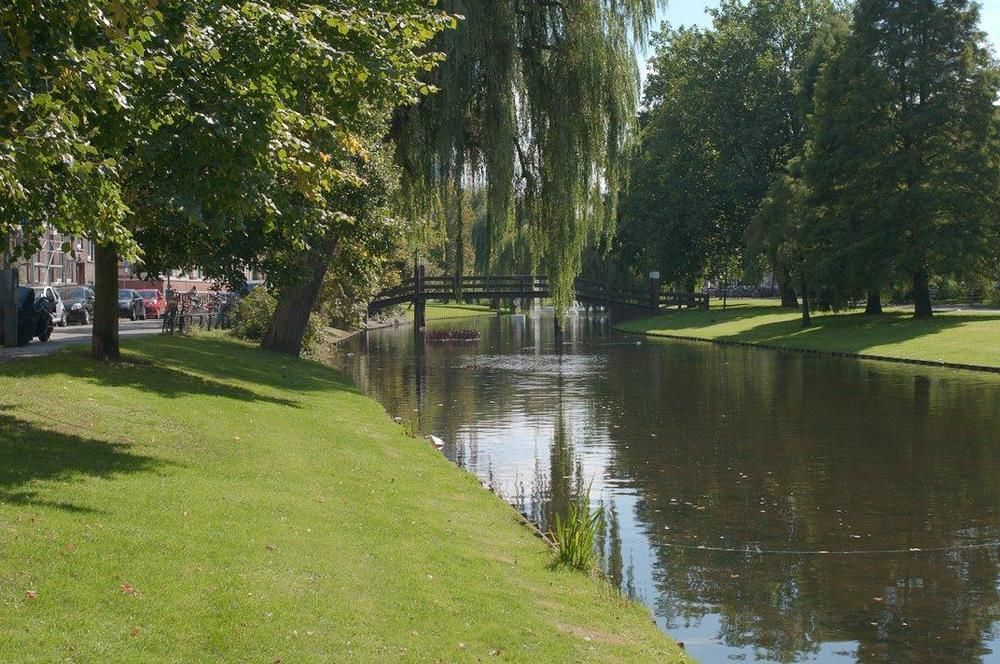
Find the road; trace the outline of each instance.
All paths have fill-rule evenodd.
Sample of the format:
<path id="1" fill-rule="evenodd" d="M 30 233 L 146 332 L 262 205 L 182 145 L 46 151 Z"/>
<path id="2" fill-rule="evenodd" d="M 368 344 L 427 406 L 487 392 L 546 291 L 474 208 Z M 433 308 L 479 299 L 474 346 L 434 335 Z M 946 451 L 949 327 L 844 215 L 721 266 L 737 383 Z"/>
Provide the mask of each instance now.
<path id="1" fill-rule="evenodd" d="M 11 359 L 44 355 L 74 344 L 89 344 L 91 340 L 92 325 L 69 325 L 62 328 L 56 327 L 50 340 L 44 343 L 38 342 L 37 339 L 25 346 L 10 348 L 0 347 L 0 362 Z M 120 337 L 124 338 L 159 333 L 163 322 L 155 319 L 132 321 L 122 319 L 120 323 Z"/>

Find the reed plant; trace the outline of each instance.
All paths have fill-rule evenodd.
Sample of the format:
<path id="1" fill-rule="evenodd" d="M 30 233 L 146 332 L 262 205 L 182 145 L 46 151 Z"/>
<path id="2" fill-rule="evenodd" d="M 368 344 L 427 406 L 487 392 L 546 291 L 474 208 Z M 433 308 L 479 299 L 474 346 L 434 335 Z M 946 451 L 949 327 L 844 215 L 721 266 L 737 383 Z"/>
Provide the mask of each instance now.
<path id="1" fill-rule="evenodd" d="M 598 532 L 603 522 L 603 507 L 591 508 L 585 495 L 571 504 L 565 519 L 558 512 L 555 517 L 555 529 L 550 534 L 555 546 L 554 567 L 564 567 L 589 572 L 595 568 L 596 558 L 596 550 L 595 543 Z"/>

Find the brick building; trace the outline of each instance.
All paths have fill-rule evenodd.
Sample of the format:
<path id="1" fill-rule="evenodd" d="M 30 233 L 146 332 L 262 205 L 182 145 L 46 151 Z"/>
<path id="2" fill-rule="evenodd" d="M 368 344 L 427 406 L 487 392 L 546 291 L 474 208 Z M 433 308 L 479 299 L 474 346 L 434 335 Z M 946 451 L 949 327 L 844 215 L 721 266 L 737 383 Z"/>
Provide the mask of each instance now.
<path id="1" fill-rule="evenodd" d="M 132 266 L 126 262 L 121 262 L 119 266 L 119 287 L 137 289 L 158 289 L 165 293 L 168 287 L 181 291 L 189 291 L 193 285 L 198 291 L 208 291 L 214 289 L 214 283 L 206 280 L 201 270 L 197 269 L 189 271 L 179 270 L 171 270 L 168 275 L 161 275 L 150 280 L 143 280 L 133 273 Z"/>
<path id="2" fill-rule="evenodd" d="M 56 286 L 67 285 L 93 285 L 95 277 L 94 257 L 95 253 L 94 242 L 86 238 L 61 234 L 51 227 L 46 233 L 39 250 L 27 259 L 20 259 L 14 263 L 18 276 L 18 283 L 25 285 L 43 284 Z M 199 291 L 213 290 L 214 283 L 206 279 L 201 269 L 183 270 L 171 270 L 169 274 L 149 280 L 140 279 L 129 262 L 121 261 L 118 270 L 118 284 L 120 288 L 146 289 L 155 288 L 165 292 L 168 286 L 179 290 L 188 291 L 193 286 Z M 66 242 L 73 251 L 63 252 Z M 258 278 L 257 276 L 248 274 L 248 278 Z"/>
<path id="3" fill-rule="evenodd" d="M 25 259 L 21 259 L 15 263 L 20 284 L 47 284 L 56 286 L 74 284 L 85 285 L 94 283 L 94 243 L 86 238 L 62 235 L 53 229 L 49 229 L 42 240 L 40 249 L 33 255 Z M 62 250 L 67 242 L 72 251 L 67 252 Z"/>

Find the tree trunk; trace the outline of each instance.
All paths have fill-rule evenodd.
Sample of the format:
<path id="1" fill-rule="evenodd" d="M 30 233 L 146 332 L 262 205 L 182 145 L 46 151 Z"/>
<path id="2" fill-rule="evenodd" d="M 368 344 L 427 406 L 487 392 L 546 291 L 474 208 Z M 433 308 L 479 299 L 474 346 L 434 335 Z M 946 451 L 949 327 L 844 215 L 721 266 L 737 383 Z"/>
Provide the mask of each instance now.
<path id="1" fill-rule="evenodd" d="M 454 246 L 455 257 L 456 300 L 458 304 L 462 304 L 462 279 L 464 271 L 464 231 L 463 190 L 459 189 L 457 193 L 457 214 L 455 228 L 455 248 Z"/>
<path id="2" fill-rule="evenodd" d="M 797 309 L 799 304 L 796 292 L 792 284 L 792 277 L 786 270 L 783 274 L 783 278 L 778 280 L 779 289 L 781 300 L 781 308 Z"/>
<path id="3" fill-rule="evenodd" d="M 881 293 L 877 290 L 872 290 L 868 292 L 867 299 L 866 308 L 864 313 L 870 315 L 878 315 L 883 313 L 883 310 L 881 300 Z"/>
<path id="4" fill-rule="evenodd" d="M 810 327 L 811 323 L 810 308 L 807 285 L 803 276 L 801 280 L 801 303 L 802 319 L 801 323 L 803 328 Z"/>
<path id="5" fill-rule="evenodd" d="M 118 257 L 117 248 L 112 245 L 97 244 L 95 248 L 95 280 L 94 291 L 95 295 L 92 336 L 92 358 L 96 360 L 120 360 L 118 300 Z"/>
<path id="6" fill-rule="evenodd" d="M 913 274 L 913 286 L 914 316 L 917 318 L 931 318 L 933 314 L 929 290 L 929 277 L 925 268 L 921 268 Z"/>
<path id="7" fill-rule="evenodd" d="M 300 356 L 310 316 L 321 288 L 324 278 L 336 249 L 336 241 L 324 256 L 310 259 L 303 270 L 307 278 L 297 284 L 282 291 L 269 327 L 262 341 L 262 348 L 295 356 Z"/>

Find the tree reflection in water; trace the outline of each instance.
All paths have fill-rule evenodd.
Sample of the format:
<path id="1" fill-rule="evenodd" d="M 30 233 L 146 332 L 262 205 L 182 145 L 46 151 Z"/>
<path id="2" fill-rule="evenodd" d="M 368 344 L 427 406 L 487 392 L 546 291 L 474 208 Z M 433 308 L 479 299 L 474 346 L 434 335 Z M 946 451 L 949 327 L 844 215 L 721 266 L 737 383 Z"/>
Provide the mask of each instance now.
<path id="1" fill-rule="evenodd" d="M 521 509 L 545 526 L 590 486 L 592 502 L 604 501 L 607 517 L 599 540 L 609 580 L 651 605 L 662 626 L 686 642 L 693 656 L 710 662 L 729 658 L 770 660 L 963 661 L 980 659 L 996 645 L 1000 605 L 997 576 L 1000 529 L 1000 377 L 702 344 L 641 342 L 608 333 L 605 321 L 578 319 L 566 325 L 562 345 L 553 343 L 550 320 L 528 318 L 476 321 L 483 336 L 478 346 L 455 349 L 428 348 L 418 357 L 405 330 L 371 335 L 368 349 L 345 361 L 345 367 L 394 414 L 419 410 L 422 430 L 443 436 L 448 456 L 493 483 Z M 424 380 L 412 380 L 417 366 Z"/>

